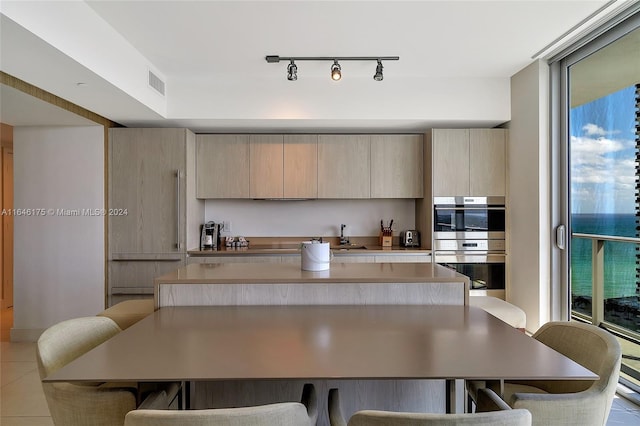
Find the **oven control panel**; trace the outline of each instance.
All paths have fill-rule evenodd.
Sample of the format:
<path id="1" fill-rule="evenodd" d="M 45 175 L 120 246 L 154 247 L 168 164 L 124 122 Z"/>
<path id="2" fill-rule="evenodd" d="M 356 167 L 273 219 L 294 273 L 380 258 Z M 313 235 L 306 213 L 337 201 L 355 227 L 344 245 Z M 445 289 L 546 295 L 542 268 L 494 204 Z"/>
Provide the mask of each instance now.
<path id="1" fill-rule="evenodd" d="M 457 240 L 453 239 L 449 240 L 443 240 L 439 239 L 434 241 L 434 250 L 439 251 L 473 251 L 496 252 L 504 252 L 506 248 L 505 245 L 505 240 L 489 240 L 485 239 L 475 240 L 468 239 L 464 240 Z"/>

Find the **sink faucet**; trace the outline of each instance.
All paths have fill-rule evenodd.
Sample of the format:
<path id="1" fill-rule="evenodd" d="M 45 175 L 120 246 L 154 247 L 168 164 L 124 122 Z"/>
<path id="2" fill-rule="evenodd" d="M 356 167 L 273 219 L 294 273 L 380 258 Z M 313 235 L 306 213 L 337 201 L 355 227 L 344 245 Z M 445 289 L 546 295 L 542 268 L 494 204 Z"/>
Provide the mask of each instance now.
<path id="1" fill-rule="evenodd" d="M 345 224 L 341 224 L 340 227 L 340 245 L 345 245 L 350 243 L 348 238 L 344 237 L 344 229 L 346 226 Z"/>

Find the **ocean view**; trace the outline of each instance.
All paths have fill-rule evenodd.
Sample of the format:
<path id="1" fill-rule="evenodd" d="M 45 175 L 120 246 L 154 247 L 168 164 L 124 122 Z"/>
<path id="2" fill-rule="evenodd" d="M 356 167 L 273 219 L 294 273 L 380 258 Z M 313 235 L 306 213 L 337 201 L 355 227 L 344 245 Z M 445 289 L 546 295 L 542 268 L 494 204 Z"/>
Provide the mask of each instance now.
<path id="1" fill-rule="evenodd" d="M 636 276 L 636 244 L 613 242 L 605 242 L 605 299 L 636 296 L 637 283 Z M 632 237 L 636 237 L 636 216 L 632 214 L 572 214 L 572 232 L 577 233 Z M 572 296 L 586 295 L 591 296 L 591 277 L 592 273 L 591 256 L 591 240 L 585 239 L 573 238 L 571 249 L 571 274 Z"/>

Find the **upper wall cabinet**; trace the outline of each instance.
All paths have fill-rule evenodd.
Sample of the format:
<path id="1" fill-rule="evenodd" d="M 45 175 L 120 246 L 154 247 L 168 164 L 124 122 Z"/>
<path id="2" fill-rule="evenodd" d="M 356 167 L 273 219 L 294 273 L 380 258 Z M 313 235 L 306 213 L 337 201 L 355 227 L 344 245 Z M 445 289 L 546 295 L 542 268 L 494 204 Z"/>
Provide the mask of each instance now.
<path id="1" fill-rule="evenodd" d="M 212 198 L 293 199 L 300 198 L 349 199 L 372 198 L 423 198 L 423 135 L 370 135 L 256 134 L 252 135 L 198 135 L 196 141 L 197 155 L 197 198 Z"/>
<path id="2" fill-rule="evenodd" d="M 196 135 L 196 165 L 197 179 L 196 194 L 197 198 L 250 198 L 249 168 L 250 160 L 250 144 L 248 135 Z"/>
<path id="3" fill-rule="evenodd" d="M 249 185 L 251 198 L 282 198 L 284 193 L 283 188 L 284 152 L 282 135 L 250 135 L 250 154 L 249 169 L 250 183 Z"/>
<path id="4" fill-rule="evenodd" d="M 317 198 L 317 135 L 250 135 L 250 198 Z"/>
<path id="5" fill-rule="evenodd" d="M 371 198 L 423 198 L 423 140 L 422 135 L 371 135 Z"/>
<path id="6" fill-rule="evenodd" d="M 469 195 L 469 129 L 434 129 L 431 136 L 432 146 L 432 165 L 433 196 L 446 196 Z"/>
<path id="7" fill-rule="evenodd" d="M 433 196 L 506 196 L 506 137 L 507 131 L 503 129 L 435 129 L 431 131 L 432 151 L 432 168 Z"/>
<path id="8" fill-rule="evenodd" d="M 349 199 L 370 198 L 370 135 L 318 135 L 318 198 L 343 199 Z"/>
<path id="9" fill-rule="evenodd" d="M 318 198 L 318 135 L 284 135 L 284 173 L 283 198 Z"/>
<path id="10" fill-rule="evenodd" d="M 470 181 L 470 196 L 506 196 L 506 148 L 507 130 L 503 129 L 471 129 L 469 149 L 470 153 L 470 165 L 469 169 Z"/>

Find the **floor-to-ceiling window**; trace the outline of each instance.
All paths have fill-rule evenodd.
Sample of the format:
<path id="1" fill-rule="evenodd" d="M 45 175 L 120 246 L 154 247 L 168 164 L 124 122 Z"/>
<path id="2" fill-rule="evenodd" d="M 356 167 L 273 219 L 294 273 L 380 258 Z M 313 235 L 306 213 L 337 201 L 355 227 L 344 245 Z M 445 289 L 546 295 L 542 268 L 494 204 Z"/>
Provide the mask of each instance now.
<path id="1" fill-rule="evenodd" d="M 571 317 L 575 320 L 588 321 L 607 328 L 619 337 L 623 350 L 623 376 L 630 385 L 640 385 L 640 94 L 640 16 L 636 15 L 616 26 L 595 40 L 563 59 L 560 68 L 564 89 L 563 128 L 567 130 L 563 137 L 567 183 L 566 216 L 571 239 L 568 248 L 568 282 L 565 287 L 569 293 Z"/>

